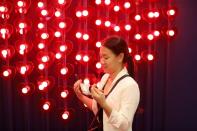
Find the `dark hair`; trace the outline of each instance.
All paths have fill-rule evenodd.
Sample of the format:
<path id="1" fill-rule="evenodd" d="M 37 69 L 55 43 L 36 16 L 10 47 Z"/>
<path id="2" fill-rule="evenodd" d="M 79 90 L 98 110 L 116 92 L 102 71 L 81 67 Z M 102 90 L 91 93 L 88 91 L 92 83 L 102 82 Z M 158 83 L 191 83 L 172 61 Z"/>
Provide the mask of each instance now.
<path id="1" fill-rule="evenodd" d="M 132 58 L 129 53 L 128 46 L 125 40 L 122 38 L 118 36 L 112 36 L 107 38 L 102 42 L 102 46 L 103 46 L 111 50 L 115 55 L 119 55 L 120 53 L 124 53 L 123 63 L 127 63 L 127 67 L 129 75 L 133 77 L 134 75 L 134 64 Z"/>

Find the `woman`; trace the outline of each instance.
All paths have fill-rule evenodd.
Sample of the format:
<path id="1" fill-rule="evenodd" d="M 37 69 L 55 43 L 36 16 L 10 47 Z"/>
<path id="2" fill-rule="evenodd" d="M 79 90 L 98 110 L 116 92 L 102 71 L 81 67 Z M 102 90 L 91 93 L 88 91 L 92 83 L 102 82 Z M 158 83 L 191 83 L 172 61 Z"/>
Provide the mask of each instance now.
<path id="1" fill-rule="evenodd" d="M 100 50 L 100 60 L 103 69 L 105 73 L 101 79 L 98 89 L 94 83 L 91 88 L 91 93 L 92 99 L 82 94 L 80 87 L 81 80 L 78 80 L 74 85 L 74 90 L 78 98 L 90 109 L 99 116 L 100 124 L 104 124 L 103 125 L 101 130 L 108 131 L 132 131 L 132 124 L 135 112 L 139 103 L 140 95 L 138 85 L 132 77 L 134 72 L 133 71 L 133 62 L 131 56 L 129 55 L 127 43 L 121 38 L 117 36 L 112 36 L 103 41 Z"/>

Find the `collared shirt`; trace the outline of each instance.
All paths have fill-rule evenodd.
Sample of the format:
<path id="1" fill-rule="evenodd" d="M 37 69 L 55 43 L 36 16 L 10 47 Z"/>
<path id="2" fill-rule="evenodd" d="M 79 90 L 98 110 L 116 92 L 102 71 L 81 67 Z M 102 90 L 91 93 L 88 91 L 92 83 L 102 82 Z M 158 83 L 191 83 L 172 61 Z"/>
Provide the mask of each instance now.
<path id="1" fill-rule="evenodd" d="M 108 104 L 112 109 L 112 111 L 109 118 L 103 110 L 103 127 L 104 131 L 132 131 L 132 124 L 135 112 L 139 103 L 140 96 L 140 92 L 138 86 L 138 85 L 133 78 L 129 77 L 126 77 L 120 81 L 106 99 L 106 101 Z M 116 82 L 119 78 L 128 73 L 126 68 L 123 68 L 118 74 L 115 78 L 110 86 L 112 87 Z M 104 85 L 109 77 L 109 74 L 104 74 L 99 83 L 98 89 L 102 89 Z M 98 109 L 97 104 L 95 100 L 93 100 L 92 109 L 95 115 L 98 111 Z"/>

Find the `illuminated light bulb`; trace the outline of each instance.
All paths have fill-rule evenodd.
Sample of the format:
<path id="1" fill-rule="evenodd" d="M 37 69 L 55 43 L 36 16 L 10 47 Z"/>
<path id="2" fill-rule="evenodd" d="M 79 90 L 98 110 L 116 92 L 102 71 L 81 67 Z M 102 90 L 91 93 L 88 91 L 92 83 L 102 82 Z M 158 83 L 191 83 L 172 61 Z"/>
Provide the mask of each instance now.
<path id="1" fill-rule="evenodd" d="M 47 39 L 49 37 L 48 33 L 42 33 L 41 36 L 42 39 Z"/>
<path id="2" fill-rule="evenodd" d="M 24 6 L 24 2 L 22 1 L 18 1 L 17 3 L 18 7 L 23 7 Z"/>
<path id="3" fill-rule="evenodd" d="M 131 25 L 127 24 L 126 26 L 125 24 L 125 30 L 129 31 L 130 29 L 131 31 Z"/>
<path id="4" fill-rule="evenodd" d="M 148 54 L 147 57 L 148 60 L 151 61 L 155 58 L 154 57 L 152 54 Z"/>
<path id="5" fill-rule="evenodd" d="M 160 13 L 159 15 L 159 12 L 154 12 L 154 15 L 156 18 L 159 17 Z"/>
<path id="6" fill-rule="evenodd" d="M 21 66 L 20 71 L 20 73 L 24 75 L 26 73 L 27 69 L 27 67 L 25 66 Z"/>
<path id="7" fill-rule="evenodd" d="M 19 23 L 19 28 L 23 28 L 21 29 L 25 28 L 25 23 Z"/>
<path id="8" fill-rule="evenodd" d="M 153 40 L 154 38 L 155 37 L 151 34 L 147 34 L 149 35 L 147 36 L 148 40 Z"/>
<path id="9" fill-rule="evenodd" d="M 105 21 L 105 25 L 106 27 L 110 27 L 111 26 L 111 22 L 109 21 Z"/>
<path id="10" fill-rule="evenodd" d="M 119 26 L 115 26 L 114 29 L 114 31 L 118 32 L 119 30 L 120 32 L 120 27 Z"/>
<path id="11" fill-rule="evenodd" d="M 82 37 L 82 33 L 81 32 L 77 32 L 76 35 L 77 38 L 81 38 Z"/>
<path id="12" fill-rule="evenodd" d="M 89 60 L 89 58 L 86 54 L 83 58 L 84 63 L 85 62 L 88 62 Z"/>
<path id="13" fill-rule="evenodd" d="M 55 14 L 56 17 L 60 17 L 61 16 L 61 12 L 60 11 L 56 11 Z"/>
<path id="14" fill-rule="evenodd" d="M 26 49 L 26 45 L 25 44 L 21 44 L 19 48 L 21 50 L 25 50 Z"/>
<path id="15" fill-rule="evenodd" d="M 37 6 L 40 8 L 43 8 L 44 7 L 44 3 L 42 2 L 38 2 Z"/>
<path id="16" fill-rule="evenodd" d="M 44 24 L 42 23 L 38 23 L 38 27 L 39 29 L 43 29 L 44 28 Z"/>
<path id="17" fill-rule="evenodd" d="M 47 87 L 48 85 L 48 81 L 43 81 L 41 85 L 44 87 Z"/>
<path id="18" fill-rule="evenodd" d="M 135 60 L 140 61 L 141 60 L 141 56 L 137 54 L 136 56 L 135 54 Z"/>
<path id="19" fill-rule="evenodd" d="M 176 15 L 175 14 L 175 10 L 173 9 L 171 9 L 167 11 L 167 15 L 170 16 Z"/>
<path id="20" fill-rule="evenodd" d="M 26 86 L 21 89 L 21 90 L 23 94 L 27 94 L 30 90 L 30 87 L 28 86 Z"/>
<path id="21" fill-rule="evenodd" d="M 97 42 L 96 43 L 96 47 L 100 48 L 101 46 L 101 42 L 99 41 Z"/>
<path id="22" fill-rule="evenodd" d="M 172 36 L 176 35 L 175 34 L 174 30 L 168 30 L 167 33 L 167 35 L 172 37 Z"/>
<path id="23" fill-rule="evenodd" d="M 63 45 L 61 45 L 59 49 L 60 49 L 61 52 L 65 52 L 67 50 L 67 46 Z"/>
<path id="24" fill-rule="evenodd" d="M 88 40 L 89 39 L 89 35 L 88 34 L 84 34 L 83 37 L 84 40 Z"/>
<path id="25" fill-rule="evenodd" d="M 6 12 L 6 7 L 2 6 L 0 6 L 0 12 Z"/>
<path id="26" fill-rule="evenodd" d="M 42 63 L 38 65 L 38 69 L 43 70 L 45 68 L 44 63 L 43 65 Z"/>
<path id="27" fill-rule="evenodd" d="M 46 10 L 42 10 L 41 13 L 44 17 L 45 16 L 48 14 L 48 11 Z"/>
<path id="28" fill-rule="evenodd" d="M 45 102 L 43 105 L 43 109 L 45 110 L 49 110 L 50 106 L 50 102 Z"/>
<path id="29" fill-rule="evenodd" d="M 42 58 L 42 62 L 48 62 L 49 61 L 49 57 L 47 56 L 43 56 Z"/>
<path id="30" fill-rule="evenodd" d="M 98 6 L 99 5 L 101 4 L 101 0 L 95 0 L 95 2 Z"/>
<path id="31" fill-rule="evenodd" d="M 129 49 L 129 53 L 132 53 L 132 50 L 129 46 L 128 51 Z"/>
<path id="32" fill-rule="evenodd" d="M 68 119 L 69 115 L 69 113 L 70 112 L 66 111 L 62 114 L 62 118 L 65 120 Z"/>
<path id="33" fill-rule="evenodd" d="M 68 71 L 69 70 L 65 67 L 66 68 L 62 68 L 60 71 L 60 72 L 62 75 L 66 75 Z"/>
<path id="34" fill-rule="evenodd" d="M 80 61 L 82 57 L 82 56 L 78 54 L 79 55 L 76 55 L 75 59 L 76 57 L 76 60 Z"/>
<path id="35" fill-rule="evenodd" d="M 101 26 L 101 20 L 97 19 L 95 22 L 95 24 L 99 26 L 100 24 Z"/>
<path id="36" fill-rule="evenodd" d="M 3 57 L 6 58 L 8 54 L 8 51 L 4 49 L 4 50 L 1 51 Z"/>
<path id="37" fill-rule="evenodd" d="M 149 18 L 152 18 L 156 15 L 152 12 L 149 12 L 148 15 Z"/>
<path id="38" fill-rule="evenodd" d="M 62 57 L 61 53 L 56 53 L 55 57 L 57 58 L 55 59 L 60 59 Z"/>
<path id="39" fill-rule="evenodd" d="M 19 54 L 24 55 L 25 51 L 24 53 L 24 50 L 19 50 Z"/>
<path id="40" fill-rule="evenodd" d="M 117 4 L 115 7 L 114 5 L 114 11 L 117 12 L 121 9 L 120 8 Z"/>
<path id="41" fill-rule="evenodd" d="M 62 29 L 66 27 L 66 23 L 64 22 L 60 22 L 59 24 L 59 28 L 63 28 Z"/>
<path id="42" fill-rule="evenodd" d="M 0 30 L 1 34 L 6 34 L 7 30 L 8 29 L 3 28 Z"/>
<path id="43" fill-rule="evenodd" d="M 140 34 L 136 34 L 135 37 L 136 40 L 140 40 L 141 39 L 141 35 Z"/>
<path id="44" fill-rule="evenodd" d="M 56 31 L 54 35 L 56 36 L 54 37 L 61 37 L 61 32 L 60 31 Z"/>
<path id="45" fill-rule="evenodd" d="M 62 98 L 66 98 L 68 96 L 68 92 L 69 91 L 65 90 L 61 92 L 61 96 Z"/>
<path id="46" fill-rule="evenodd" d="M 4 71 L 3 70 L 3 75 L 4 77 L 8 77 L 11 73 L 11 71 L 12 70 L 8 69 Z"/>
<path id="47" fill-rule="evenodd" d="M 100 64 L 102 63 L 98 62 L 96 64 L 96 68 L 99 69 L 100 69 L 102 65 Z"/>
<path id="48" fill-rule="evenodd" d="M 77 11 L 76 14 L 77 17 L 81 17 L 82 16 L 82 12 L 81 11 Z"/>
<path id="49" fill-rule="evenodd" d="M 43 43 L 39 43 L 38 46 L 39 49 L 44 49 L 45 48 L 45 44 Z"/>
<path id="50" fill-rule="evenodd" d="M 109 5 L 111 2 L 111 0 L 106 0 L 103 2 L 107 5 Z"/>
<path id="51" fill-rule="evenodd" d="M 154 31 L 154 35 L 158 37 L 160 34 L 160 32 L 158 31 Z"/>
<path id="52" fill-rule="evenodd" d="M 82 13 L 83 16 L 88 16 L 89 12 L 87 10 L 83 10 Z"/>
<path id="53" fill-rule="evenodd" d="M 65 2 L 65 0 L 58 0 L 59 5 L 60 4 L 64 4 Z"/>
<path id="54" fill-rule="evenodd" d="M 125 2 L 124 5 L 125 8 L 127 9 L 131 7 L 131 6 L 130 2 Z"/>
<path id="55" fill-rule="evenodd" d="M 141 17 L 138 13 L 136 16 L 135 14 L 135 19 L 136 21 L 140 21 L 141 19 Z"/>

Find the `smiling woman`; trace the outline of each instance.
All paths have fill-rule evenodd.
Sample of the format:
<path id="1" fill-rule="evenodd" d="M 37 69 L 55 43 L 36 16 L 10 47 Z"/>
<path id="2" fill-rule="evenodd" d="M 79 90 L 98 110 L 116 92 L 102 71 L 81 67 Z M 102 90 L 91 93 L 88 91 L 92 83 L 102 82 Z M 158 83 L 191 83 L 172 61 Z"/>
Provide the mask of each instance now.
<path id="1" fill-rule="evenodd" d="M 100 50 L 100 59 L 103 69 L 105 73 L 101 79 L 99 83 L 101 84 L 97 88 L 96 84 L 92 85 L 91 90 L 91 94 L 92 98 L 86 97 L 88 96 L 83 95 L 80 89 L 81 80 L 78 80 L 74 85 L 74 90 L 78 98 L 85 104 L 94 112 L 95 116 L 89 128 L 89 130 L 96 130 L 103 131 L 101 130 L 107 131 L 109 130 L 118 131 L 122 130 L 127 131 L 132 131 L 132 124 L 135 113 L 139 103 L 140 94 L 139 90 L 138 85 L 134 79 L 132 78 L 133 74 L 133 64 L 132 59 L 128 52 L 128 48 L 127 44 L 123 38 L 116 36 L 111 36 L 103 41 Z M 96 126 L 94 125 L 96 121 Z"/>

